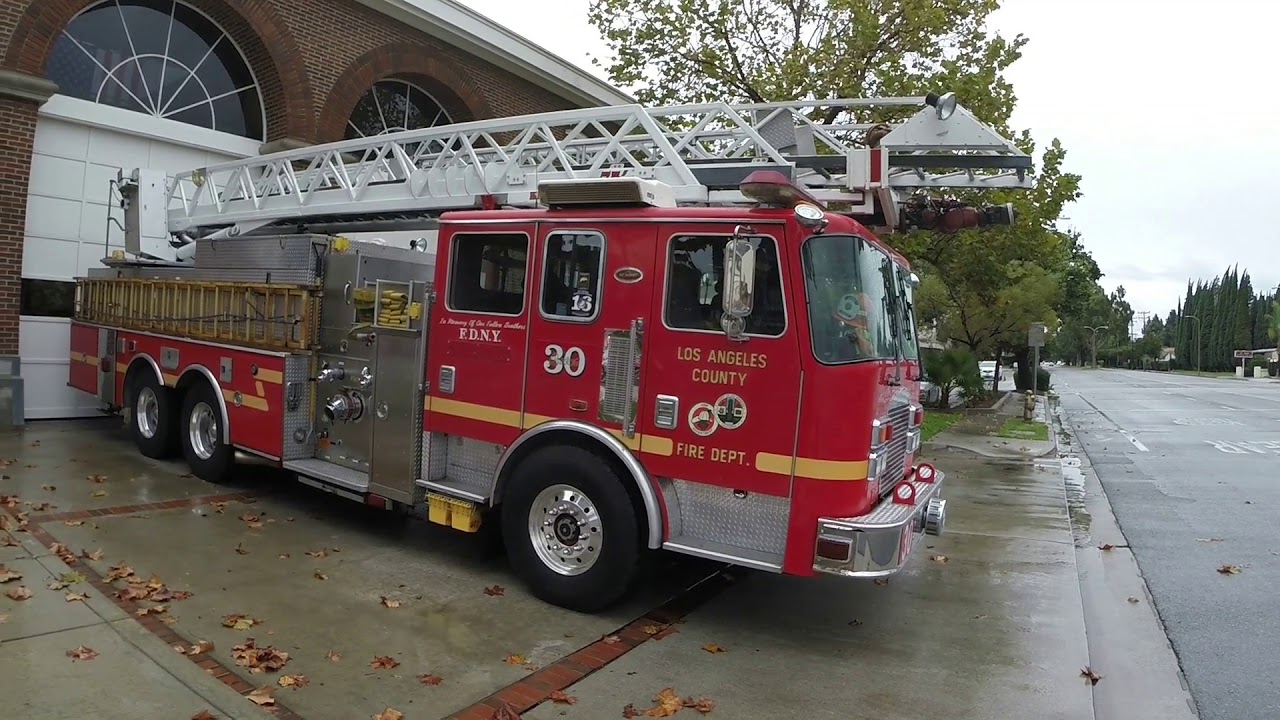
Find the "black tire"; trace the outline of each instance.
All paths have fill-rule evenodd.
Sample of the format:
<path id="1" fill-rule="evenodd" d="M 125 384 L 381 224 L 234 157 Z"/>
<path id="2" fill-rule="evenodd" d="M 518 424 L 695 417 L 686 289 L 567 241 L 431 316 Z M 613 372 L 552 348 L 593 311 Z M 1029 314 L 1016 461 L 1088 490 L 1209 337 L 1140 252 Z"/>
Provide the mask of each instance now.
<path id="1" fill-rule="evenodd" d="M 624 596 L 634 579 L 641 550 L 641 543 L 636 511 L 624 482 L 602 458 L 584 449 L 572 446 L 551 446 L 536 451 L 521 461 L 509 479 L 501 510 L 502 535 L 512 569 L 532 593 L 545 602 L 588 614 L 605 608 Z M 561 574 L 544 563 L 530 536 L 529 518 L 533 505 L 539 494 L 555 485 L 568 485 L 583 493 L 594 507 L 589 509 L 598 520 L 601 537 L 594 562 L 588 569 L 576 575 Z M 588 533 L 580 544 L 591 549 Z"/>
<path id="2" fill-rule="evenodd" d="M 180 451 L 177 429 L 177 415 L 178 403 L 173 390 L 164 386 L 145 368 L 139 368 L 127 375 L 125 417 L 130 433 L 140 453 L 146 457 L 163 460 L 175 457 Z M 147 407 L 140 408 L 140 401 Z M 140 419 L 139 415 L 147 416 Z"/>
<path id="3" fill-rule="evenodd" d="M 223 485 L 229 481 L 234 462 L 234 448 L 223 442 L 219 404 L 213 390 L 206 381 L 196 381 L 184 394 L 178 432 L 184 456 L 193 474 L 205 481 Z M 209 427 L 203 420 L 211 419 L 217 429 L 211 433 L 200 433 L 192 429 L 194 424 L 205 429 Z"/>

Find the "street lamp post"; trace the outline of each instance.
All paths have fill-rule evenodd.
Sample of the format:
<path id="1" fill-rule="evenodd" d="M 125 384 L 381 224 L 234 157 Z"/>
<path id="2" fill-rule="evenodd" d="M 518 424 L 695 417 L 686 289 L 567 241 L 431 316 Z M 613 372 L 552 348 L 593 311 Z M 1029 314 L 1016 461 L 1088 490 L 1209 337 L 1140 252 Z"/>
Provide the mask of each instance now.
<path id="1" fill-rule="evenodd" d="M 1184 315 L 1183 317 L 1187 319 L 1192 319 L 1196 321 L 1196 339 L 1197 361 L 1196 365 L 1197 375 L 1201 375 L 1201 358 L 1202 354 L 1201 335 L 1201 319 L 1194 315 Z"/>
<path id="2" fill-rule="evenodd" d="M 1084 326 L 1085 329 L 1091 332 L 1092 364 L 1095 370 L 1096 368 L 1096 358 L 1097 332 L 1103 330 L 1109 329 L 1109 326 Z"/>

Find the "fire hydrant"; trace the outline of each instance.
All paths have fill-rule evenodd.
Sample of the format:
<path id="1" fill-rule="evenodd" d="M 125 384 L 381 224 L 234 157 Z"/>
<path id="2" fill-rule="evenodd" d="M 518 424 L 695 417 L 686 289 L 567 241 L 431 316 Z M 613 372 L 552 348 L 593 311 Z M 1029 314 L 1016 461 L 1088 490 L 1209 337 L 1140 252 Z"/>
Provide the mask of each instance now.
<path id="1" fill-rule="evenodd" d="M 1024 395 L 1024 401 L 1023 405 L 1024 409 L 1023 416 L 1024 421 L 1031 421 L 1033 418 L 1036 405 L 1036 396 L 1030 391 L 1026 391 Z"/>

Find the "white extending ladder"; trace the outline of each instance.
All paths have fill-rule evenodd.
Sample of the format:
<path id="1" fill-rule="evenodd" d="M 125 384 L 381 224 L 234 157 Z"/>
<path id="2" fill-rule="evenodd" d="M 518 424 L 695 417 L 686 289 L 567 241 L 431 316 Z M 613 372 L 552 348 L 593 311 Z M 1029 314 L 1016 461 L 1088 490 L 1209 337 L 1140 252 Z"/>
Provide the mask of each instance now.
<path id="1" fill-rule="evenodd" d="M 897 204 L 905 194 L 921 189 L 1024 188 L 1031 186 L 1031 158 L 947 96 L 926 96 L 735 105 L 715 103 L 654 108 L 631 105 L 591 108 L 468 122 L 331 143 L 212 165 L 155 182 L 163 186 L 165 219 L 152 215 L 158 203 L 147 203 L 139 211 L 152 217 L 136 219 L 156 232 L 198 236 L 222 227 L 236 234 L 275 224 L 325 224 L 356 229 L 376 223 L 420 223 L 450 209 L 537 205 L 536 188 L 540 180 L 635 175 L 669 184 L 680 205 L 745 202 L 736 185 L 754 169 L 779 169 L 821 201 L 842 203 L 854 213 L 874 213 L 878 203 Z M 810 117 L 820 112 L 856 114 L 878 109 L 906 116 L 914 106 L 919 109 L 876 140 L 867 141 L 871 123 L 832 123 Z"/>

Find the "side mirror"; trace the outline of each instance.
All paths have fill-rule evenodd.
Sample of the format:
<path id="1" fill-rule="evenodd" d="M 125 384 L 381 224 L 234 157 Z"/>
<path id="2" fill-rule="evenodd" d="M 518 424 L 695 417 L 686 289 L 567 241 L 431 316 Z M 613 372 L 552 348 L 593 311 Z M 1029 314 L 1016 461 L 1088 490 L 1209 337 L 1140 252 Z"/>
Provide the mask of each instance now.
<path id="1" fill-rule="evenodd" d="M 722 325 L 731 337 L 741 336 L 745 327 L 745 319 L 752 313 L 754 294 L 755 249 L 751 242 L 736 234 L 726 244 L 724 251 L 724 285 L 722 295 Z"/>

